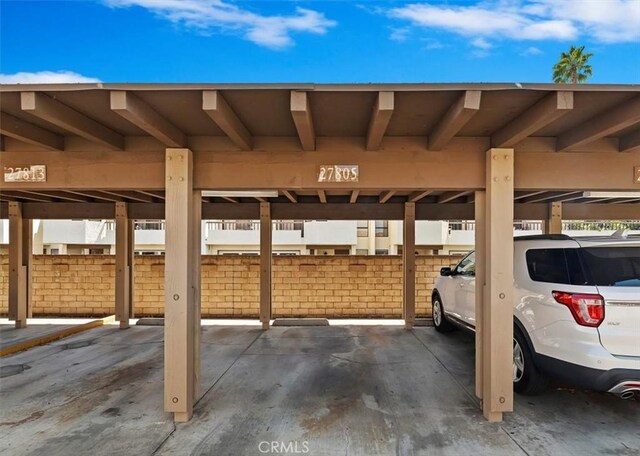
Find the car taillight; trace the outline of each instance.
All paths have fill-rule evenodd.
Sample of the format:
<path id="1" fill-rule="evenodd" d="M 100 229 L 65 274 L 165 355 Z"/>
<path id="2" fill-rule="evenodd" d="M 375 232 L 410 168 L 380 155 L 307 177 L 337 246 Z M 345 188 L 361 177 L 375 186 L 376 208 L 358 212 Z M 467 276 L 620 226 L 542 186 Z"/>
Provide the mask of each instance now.
<path id="1" fill-rule="evenodd" d="M 594 327 L 598 327 L 604 319 L 604 298 L 596 294 L 587 294 L 553 291 L 553 297 L 558 303 L 568 306 L 577 323 L 583 326 Z"/>

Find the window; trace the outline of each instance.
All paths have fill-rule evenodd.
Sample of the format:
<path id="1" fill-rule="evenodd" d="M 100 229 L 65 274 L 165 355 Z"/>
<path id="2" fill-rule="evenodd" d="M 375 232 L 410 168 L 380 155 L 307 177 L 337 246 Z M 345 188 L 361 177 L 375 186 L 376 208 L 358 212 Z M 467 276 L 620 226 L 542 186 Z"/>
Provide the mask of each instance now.
<path id="1" fill-rule="evenodd" d="M 376 249 L 375 251 L 375 255 L 388 255 L 388 249 Z"/>
<path id="2" fill-rule="evenodd" d="M 388 237 L 388 221 L 384 220 L 386 221 L 376 221 L 375 224 L 375 233 L 376 237 Z"/>
<path id="3" fill-rule="evenodd" d="M 335 255 L 349 255 L 350 251 L 350 249 L 335 249 L 334 252 Z"/>
<path id="4" fill-rule="evenodd" d="M 357 224 L 357 237 L 368 237 L 368 221 L 364 220 L 366 221 L 358 221 Z"/>
<path id="5" fill-rule="evenodd" d="M 56 248 L 51 248 L 50 250 L 50 254 L 53 255 L 59 255 L 60 253 L 60 249 Z"/>
<path id="6" fill-rule="evenodd" d="M 534 249 L 526 251 L 526 256 L 527 266 L 530 277 L 533 281 L 540 282 L 577 285 L 583 285 L 587 284 L 586 277 L 578 256 L 578 249 L 558 249 Z"/>
<path id="7" fill-rule="evenodd" d="M 468 276 L 475 276 L 475 252 L 472 252 L 462 259 L 455 269 L 455 273 L 459 275 Z"/>
<path id="8" fill-rule="evenodd" d="M 595 285 L 600 286 L 615 286 L 619 287 L 626 286 L 640 286 L 640 247 L 594 247 L 582 249 L 583 257 L 588 270 Z"/>
<path id="9" fill-rule="evenodd" d="M 368 255 L 368 249 L 356 249 L 356 255 Z"/>

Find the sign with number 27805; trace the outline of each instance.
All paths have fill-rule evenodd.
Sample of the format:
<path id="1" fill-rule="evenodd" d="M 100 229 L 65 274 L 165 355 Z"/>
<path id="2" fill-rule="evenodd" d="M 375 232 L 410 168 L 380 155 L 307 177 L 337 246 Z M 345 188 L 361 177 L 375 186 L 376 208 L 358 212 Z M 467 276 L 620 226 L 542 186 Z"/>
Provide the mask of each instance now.
<path id="1" fill-rule="evenodd" d="M 320 165 L 318 175 L 318 182 L 321 183 L 325 182 L 338 183 L 359 182 L 359 165 Z"/>

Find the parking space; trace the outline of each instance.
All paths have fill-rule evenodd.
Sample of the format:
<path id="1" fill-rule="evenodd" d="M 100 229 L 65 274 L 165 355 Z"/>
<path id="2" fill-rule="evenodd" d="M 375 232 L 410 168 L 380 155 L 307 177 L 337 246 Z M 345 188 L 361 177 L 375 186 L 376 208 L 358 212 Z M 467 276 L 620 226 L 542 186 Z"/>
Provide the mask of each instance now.
<path id="1" fill-rule="evenodd" d="M 486 423 L 474 397 L 474 337 L 459 331 L 443 336 L 429 327 L 408 331 L 399 326 L 272 327 L 267 333 L 254 326 L 203 326 L 202 330 L 202 397 L 194 407 L 195 420 L 175 425 L 171 413 L 162 412 L 163 328 L 138 326 L 122 331 L 113 326 L 106 326 L 1 359 L 0 424 L 3 436 L 0 442 L 0 453 L 64 455 L 73 454 L 213 454 L 217 455 L 258 454 L 274 441 L 315 455 L 352 454 L 490 454 L 494 455 L 541 454 L 636 454 L 640 449 L 640 402 L 607 395 L 556 386 L 544 395 L 532 398 L 516 396 L 515 411 L 501 423 Z"/>

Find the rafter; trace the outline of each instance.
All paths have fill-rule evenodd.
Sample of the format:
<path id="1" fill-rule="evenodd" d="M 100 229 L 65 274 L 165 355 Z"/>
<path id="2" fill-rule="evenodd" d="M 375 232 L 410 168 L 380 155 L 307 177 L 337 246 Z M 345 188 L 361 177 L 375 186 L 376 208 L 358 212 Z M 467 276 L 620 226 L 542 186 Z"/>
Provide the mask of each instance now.
<path id="1" fill-rule="evenodd" d="M 79 195 L 99 200 L 113 202 L 121 202 L 125 201 L 124 198 L 112 195 L 107 192 L 94 191 L 84 190 L 80 191 L 76 190 L 69 190 L 66 192 Z"/>
<path id="2" fill-rule="evenodd" d="M 68 192 L 64 191 L 39 191 L 29 190 L 28 193 L 41 196 L 48 198 L 53 198 L 67 201 L 78 202 L 87 202 L 90 200 L 86 197 L 76 196 Z"/>
<path id="3" fill-rule="evenodd" d="M 21 92 L 21 107 L 24 112 L 28 113 L 75 134 L 114 150 L 123 150 L 125 142 L 123 136 L 95 120 L 40 92 Z"/>
<path id="4" fill-rule="evenodd" d="M 251 150 L 253 139 L 250 132 L 225 100 L 221 92 L 217 90 L 211 91 L 203 91 L 203 110 L 230 139 L 242 150 Z"/>
<path id="5" fill-rule="evenodd" d="M 572 196 L 578 194 L 582 196 L 584 192 L 569 191 L 571 192 L 545 192 L 541 195 L 523 199 L 521 202 L 526 204 L 543 202 L 544 201 L 563 201 L 563 198 Z"/>
<path id="6" fill-rule="evenodd" d="M 437 201 L 438 205 L 439 204 L 447 203 L 463 196 L 465 196 L 471 193 L 473 193 L 469 191 L 449 191 L 451 192 L 446 192 L 438 196 Z"/>
<path id="7" fill-rule="evenodd" d="M 64 150 L 64 137 L 6 113 L 2 112 L 0 115 L 0 131 L 3 135 L 11 137 L 21 141 L 51 150 Z"/>
<path id="8" fill-rule="evenodd" d="M 429 134 L 429 141 L 428 148 L 435 151 L 440 150 L 469 122 L 473 116 L 479 112 L 481 97 L 481 91 L 465 91 L 450 108 Z"/>
<path id="9" fill-rule="evenodd" d="M 104 193 L 113 195 L 119 197 L 134 201 L 146 203 L 151 203 L 155 201 L 154 197 L 140 193 L 136 191 L 114 191 L 110 190 L 108 191 L 104 191 Z"/>
<path id="10" fill-rule="evenodd" d="M 619 151 L 627 153 L 632 152 L 640 152 L 640 129 L 633 132 L 629 133 L 624 136 L 620 137 L 619 142 Z"/>
<path id="11" fill-rule="evenodd" d="M 297 203 L 298 202 L 298 198 L 296 193 L 292 191 L 284 190 L 282 190 L 283 195 L 287 198 L 293 203 Z"/>
<path id="12" fill-rule="evenodd" d="M 351 192 L 350 199 L 350 203 L 352 204 L 356 203 L 360 192 L 359 190 L 354 190 Z"/>
<path id="13" fill-rule="evenodd" d="M 378 150 L 381 144 L 394 110 L 394 92 L 382 91 L 378 93 L 372 113 L 368 128 L 366 143 L 366 150 Z"/>
<path id="14" fill-rule="evenodd" d="M 625 129 L 635 124 L 640 122 L 640 96 L 636 96 L 635 98 L 603 113 L 597 115 L 577 126 L 573 127 L 558 137 L 556 147 L 558 152 L 577 148 Z"/>
<path id="15" fill-rule="evenodd" d="M 291 91 L 290 107 L 293 120 L 297 130 L 302 149 L 308 151 L 315 150 L 315 134 L 310 105 L 307 92 L 299 91 Z"/>
<path id="16" fill-rule="evenodd" d="M 515 197 L 514 195 L 514 200 L 518 200 L 542 194 L 547 192 L 543 190 L 544 191 L 540 191 L 520 192 L 516 192 Z"/>
<path id="17" fill-rule="evenodd" d="M 31 193 L 26 191 L 7 191 L 3 190 L 2 193 L 3 196 L 16 198 L 25 200 L 29 201 L 40 202 L 55 202 L 54 198 L 49 197 Z"/>
<path id="18" fill-rule="evenodd" d="M 416 202 L 433 193 L 433 191 L 429 190 L 425 191 L 418 191 L 411 193 L 408 197 L 407 203 L 408 202 Z"/>
<path id="19" fill-rule="evenodd" d="M 111 109 L 118 114 L 142 130 L 146 132 L 160 141 L 165 145 L 169 147 L 182 147 L 186 146 L 186 138 L 184 133 L 138 97 L 131 92 L 123 91 L 111 91 L 110 95 Z"/>
<path id="20" fill-rule="evenodd" d="M 491 142 L 493 147 L 510 147 L 516 144 L 572 110 L 573 108 L 573 92 L 563 91 L 559 91 L 550 93 L 492 135 Z"/>
<path id="21" fill-rule="evenodd" d="M 388 191 L 381 193 L 379 196 L 379 203 L 383 204 L 387 202 L 396 192 L 397 191 Z"/>
<path id="22" fill-rule="evenodd" d="M 319 199 L 321 203 L 327 203 L 327 201 L 326 192 L 323 190 L 319 190 L 317 191 Z"/>

